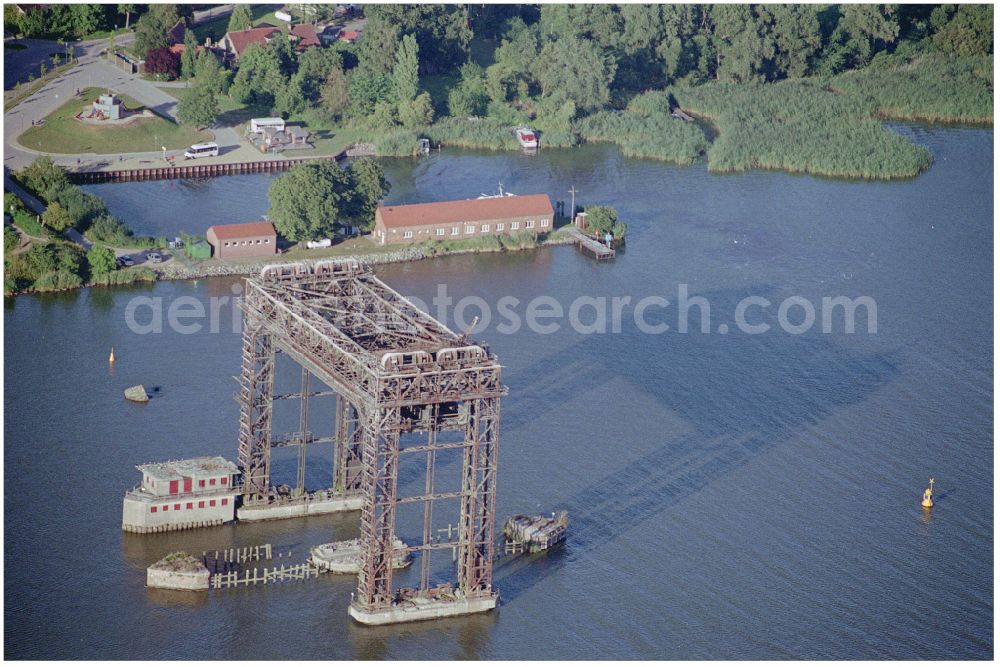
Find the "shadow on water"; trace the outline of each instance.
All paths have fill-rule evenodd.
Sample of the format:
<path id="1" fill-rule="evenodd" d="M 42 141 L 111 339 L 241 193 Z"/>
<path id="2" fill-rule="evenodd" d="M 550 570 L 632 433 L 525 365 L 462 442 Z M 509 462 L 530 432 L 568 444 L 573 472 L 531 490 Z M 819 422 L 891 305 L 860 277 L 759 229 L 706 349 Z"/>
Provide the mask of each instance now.
<path id="1" fill-rule="evenodd" d="M 756 335 L 739 333 L 709 335 L 698 333 L 652 336 L 640 332 L 632 322 L 624 322 L 622 335 L 590 336 L 507 379 L 510 386 L 531 386 L 530 390 L 514 391 L 504 406 L 504 427 L 517 428 L 533 418 L 523 407 L 558 394 L 562 403 L 570 403 L 616 378 L 657 377 L 658 382 L 643 386 L 651 398 L 693 426 L 693 432 L 663 441 L 656 448 L 594 482 L 558 505 L 570 511 L 572 523 L 566 549 L 531 567 L 517 567 L 517 562 L 498 568 L 496 584 L 506 602 L 512 601 L 573 559 L 604 544 L 736 470 L 796 432 L 862 400 L 899 373 L 894 355 L 856 353 L 820 333 L 795 335 L 776 330 L 777 321 L 770 321 L 772 332 Z M 731 312 L 747 292 L 722 291 L 703 293 L 715 312 Z M 689 332 L 698 331 L 697 309 L 690 311 Z M 779 302 L 774 290 L 762 289 L 751 292 Z M 635 351 L 657 345 L 657 350 L 647 358 Z M 693 377 L 702 379 L 698 387 L 689 386 Z M 637 335 L 656 340 L 636 343 Z"/>

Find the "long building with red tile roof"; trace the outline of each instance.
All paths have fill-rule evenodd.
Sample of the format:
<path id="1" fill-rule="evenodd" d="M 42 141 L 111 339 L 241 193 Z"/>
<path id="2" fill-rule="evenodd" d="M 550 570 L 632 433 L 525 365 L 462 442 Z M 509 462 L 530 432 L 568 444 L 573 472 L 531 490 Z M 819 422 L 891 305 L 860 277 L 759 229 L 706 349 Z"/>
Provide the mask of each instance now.
<path id="1" fill-rule="evenodd" d="M 527 232 L 536 234 L 551 232 L 554 218 L 554 210 L 547 194 L 495 197 L 479 199 L 448 201 L 409 205 L 381 206 L 376 210 L 373 237 L 380 244 L 418 243 L 427 240 L 451 240 Z"/>

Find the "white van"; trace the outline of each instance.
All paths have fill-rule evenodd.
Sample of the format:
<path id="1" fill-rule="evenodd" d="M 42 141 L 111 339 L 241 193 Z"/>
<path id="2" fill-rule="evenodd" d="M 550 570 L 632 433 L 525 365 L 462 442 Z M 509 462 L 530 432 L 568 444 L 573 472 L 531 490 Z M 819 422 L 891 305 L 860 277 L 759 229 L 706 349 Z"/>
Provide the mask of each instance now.
<path id="1" fill-rule="evenodd" d="M 196 144 L 185 150 L 184 157 L 187 159 L 191 159 L 209 156 L 219 156 L 219 147 L 217 143 L 211 142 L 206 143 Z"/>

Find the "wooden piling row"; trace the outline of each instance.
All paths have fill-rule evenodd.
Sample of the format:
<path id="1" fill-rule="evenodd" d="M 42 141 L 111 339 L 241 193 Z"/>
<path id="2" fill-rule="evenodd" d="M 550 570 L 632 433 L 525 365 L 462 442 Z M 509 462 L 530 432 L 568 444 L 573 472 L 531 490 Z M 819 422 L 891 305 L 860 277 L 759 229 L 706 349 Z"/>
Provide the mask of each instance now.
<path id="1" fill-rule="evenodd" d="M 341 160 L 346 154 L 342 152 L 333 156 L 256 161 L 220 164 L 203 164 L 123 170 L 90 171 L 70 172 L 70 179 L 76 183 L 125 182 L 165 179 L 204 178 L 230 175 L 268 173 L 287 170 L 294 166 L 305 162 L 323 160 Z"/>
<path id="2" fill-rule="evenodd" d="M 308 563 L 284 566 L 276 568 L 263 568 L 263 572 L 259 575 L 256 566 L 252 571 L 246 570 L 242 575 L 237 572 L 217 573 L 212 576 L 211 582 L 214 589 L 227 588 L 260 584 L 279 583 L 295 580 L 302 581 L 317 577 L 319 573 L 319 568 Z"/>

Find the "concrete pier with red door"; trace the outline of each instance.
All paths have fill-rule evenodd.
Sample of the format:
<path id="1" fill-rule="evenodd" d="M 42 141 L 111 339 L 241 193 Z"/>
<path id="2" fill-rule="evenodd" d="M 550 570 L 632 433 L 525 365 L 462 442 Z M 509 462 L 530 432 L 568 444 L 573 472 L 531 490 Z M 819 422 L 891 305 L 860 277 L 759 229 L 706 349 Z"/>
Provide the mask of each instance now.
<path id="1" fill-rule="evenodd" d="M 239 490 L 234 477 L 240 473 L 236 465 L 219 456 L 208 456 L 191 459 L 154 463 L 136 466 L 143 476 L 141 483 L 126 493 L 123 503 L 123 531 L 145 533 L 218 525 L 235 520 L 235 508 Z"/>

